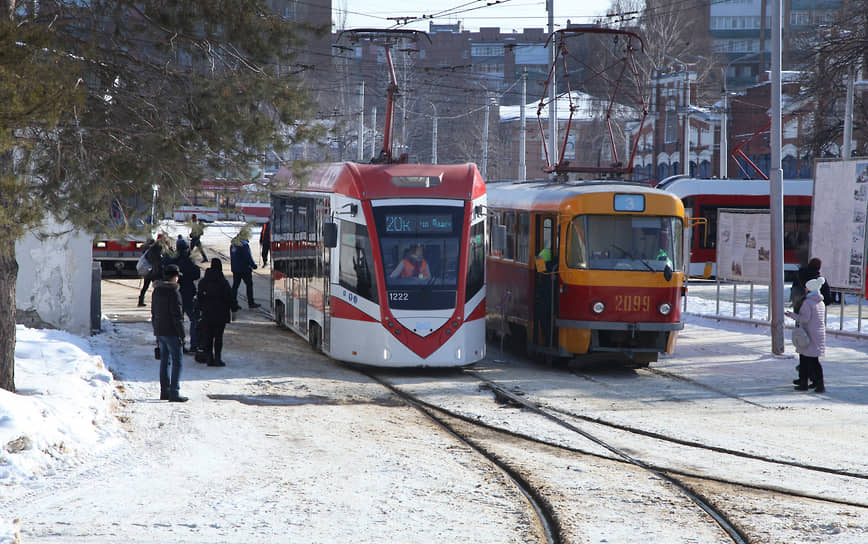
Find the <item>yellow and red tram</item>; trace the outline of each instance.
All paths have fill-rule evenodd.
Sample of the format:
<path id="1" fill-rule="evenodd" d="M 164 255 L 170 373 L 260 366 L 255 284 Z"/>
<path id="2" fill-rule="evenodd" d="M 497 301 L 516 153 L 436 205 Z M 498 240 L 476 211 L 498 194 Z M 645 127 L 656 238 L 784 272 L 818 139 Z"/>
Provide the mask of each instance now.
<path id="1" fill-rule="evenodd" d="M 586 360 L 617 361 L 630 366 L 646 366 L 657 359 L 659 353 L 672 353 L 678 331 L 683 328 L 680 310 L 685 275 L 683 267 L 684 206 L 677 196 L 639 183 L 616 181 L 529 181 L 487 183 L 488 213 L 490 240 L 486 264 L 488 300 L 487 327 L 490 335 L 506 335 L 527 346 L 529 352 L 551 358 L 571 358 L 579 356 Z"/>

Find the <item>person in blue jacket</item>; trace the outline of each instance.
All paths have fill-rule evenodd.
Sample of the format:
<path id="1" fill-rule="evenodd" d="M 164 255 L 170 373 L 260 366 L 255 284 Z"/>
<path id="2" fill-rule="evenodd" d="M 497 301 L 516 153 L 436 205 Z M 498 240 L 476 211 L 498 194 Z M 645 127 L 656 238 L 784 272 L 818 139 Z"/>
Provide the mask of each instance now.
<path id="1" fill-rule="evenodd" d="M 253 309 L 261 306 L 255 303 L 252 276 L 252 271 L 258 268 L 253 259 L 248 240 L 249 236 L 244 236 L 244 228 L 241 233 L 232 239 L 230 247 L 230 254 L 231 270 L 233 277 L 232 293 L 233 295 L 233 310 L 237 311 L 240 307 L 237 301 L 237 295 L 238 289 L 242 281 L 246 284 L 246 289 L 248 308 Z"/>

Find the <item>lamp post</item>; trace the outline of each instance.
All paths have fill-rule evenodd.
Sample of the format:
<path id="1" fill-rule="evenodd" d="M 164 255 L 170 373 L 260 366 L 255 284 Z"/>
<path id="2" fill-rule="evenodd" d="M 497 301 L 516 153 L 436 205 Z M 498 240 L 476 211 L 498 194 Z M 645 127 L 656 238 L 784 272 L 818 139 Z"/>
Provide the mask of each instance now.
<path id="1" fill-rule="evenodd" d="M 159 188 L 159 184 L 152 184 L 153 196 L 152 196 L 151 219 L 151 225 L 155 224 L 155 204 L 157 195 Z"/>
<path id="2" fill-rule="evenodd" d="M 437 110 L 433 102 L 429 102 L 434 112 L 432 123 L 432 149 L 431 154 L 432 158 L 431 163 L 433 164 L 437 164 L 438 157 L 437 156 L 437 137 L 438 119 Z"/>

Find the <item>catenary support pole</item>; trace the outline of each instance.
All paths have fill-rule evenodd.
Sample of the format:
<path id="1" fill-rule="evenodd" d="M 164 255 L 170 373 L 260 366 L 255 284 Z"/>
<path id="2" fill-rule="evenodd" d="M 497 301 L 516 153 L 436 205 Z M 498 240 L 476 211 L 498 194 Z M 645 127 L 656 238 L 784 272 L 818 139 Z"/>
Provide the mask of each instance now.
<path id="1" fill-rule="evenodd" d="M 782 137 L 781 114 L 781 29 L 782 16 L 781 0 L 772 0 L 771 7 L 772 33 L 771 38 L 772 46 L 771 65 L 772 105 L 770 143 L 771 147 L 770 196 L 770 227 L 771 241 L 770 292 L 772 352 L 776 354 L 784 354 L 784 326 L 783 291 L 784 287 L 783 232 L 783 175 L 781 165 Z"/>

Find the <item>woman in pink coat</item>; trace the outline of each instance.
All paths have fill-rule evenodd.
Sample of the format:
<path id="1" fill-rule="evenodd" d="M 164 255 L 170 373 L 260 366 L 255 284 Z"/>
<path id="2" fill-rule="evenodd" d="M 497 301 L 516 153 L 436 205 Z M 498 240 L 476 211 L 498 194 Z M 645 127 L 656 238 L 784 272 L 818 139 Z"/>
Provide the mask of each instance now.
<path id="1" fill-rule="evenodd" d="M 808 281 L 805 286 L 807 293 L 798 313 L 786 312 L 787 316 L 796 320 L 801 328 L 808 334 L 810 341 L 806 347 L 796 349 L 799 353 L 799 378 L 794 381 L 796 390 L 803 391 L 813 388 L 817 392 L 825 392 L 822 366 L 819 361 L 819 357 L 825 354 L 825 317 L 826 309 L 820 290 L 825 283 L 823 276 Z"/>

